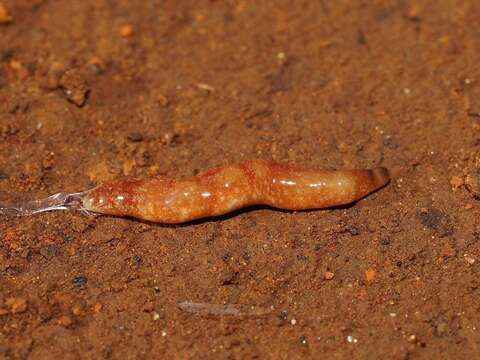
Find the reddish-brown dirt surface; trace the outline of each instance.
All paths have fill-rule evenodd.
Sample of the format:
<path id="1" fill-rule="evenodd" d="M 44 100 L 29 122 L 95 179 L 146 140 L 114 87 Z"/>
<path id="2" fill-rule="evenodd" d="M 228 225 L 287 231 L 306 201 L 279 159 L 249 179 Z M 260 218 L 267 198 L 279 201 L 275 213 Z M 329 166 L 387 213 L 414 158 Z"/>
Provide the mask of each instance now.
<path id="1" fill-rule="evenodd" d="M 350 207 L 309 212 L 289 212 L 260 208 L 179 226 L 168 226 L 115 217 L 90 217 L 80 212 L 55 212 L 26 217 L 0 217 L 0 359 L 286 359 L 309 358 L 353 359 L 471 359 L 480 357 L 480 231 L 479 227 L 480 165 L 480 1 L 369 1 L 257 1 L 1 0 L 0 23 L 0 202 L 7 203 L 39 198 L 61 191 L 80 191 L 112 178 L 164 175 L 183 177 L 211 167 L 259 158 L 318 168 L 360 168 L 385 165 L 394 177 L 389 186 Z M 190 314 L 177 306 L 184 301 L 261 307 L 268 314 L 250 316 Z"/>

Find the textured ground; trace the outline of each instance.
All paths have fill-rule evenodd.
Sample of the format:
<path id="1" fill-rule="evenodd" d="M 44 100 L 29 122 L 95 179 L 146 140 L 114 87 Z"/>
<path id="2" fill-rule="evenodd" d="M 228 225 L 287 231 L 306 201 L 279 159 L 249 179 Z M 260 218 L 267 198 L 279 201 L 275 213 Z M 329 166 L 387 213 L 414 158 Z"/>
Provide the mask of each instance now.
<path id="1" fill-rule="evenodd" d="M 348 208 L 294 213 L 257 209 L 184 226 L 165 226 L 112 217 L 90 218 L 81 213 L 56 212 L 24 218 L 0 218 L 0 358 L 128 359 L 157 358 L 180 359 L 288 359 L 325 357 L 335 359 L 476 359 L 480 351 L 480 232 L 479 228 L 480 164 L 480 2 L 474 0 L 374 1 L 254 1 L 0 0 L 11 16 L 0 14 L 0 82 L 0 203 L 43 197 L 59 191 L 80 191 L 106 180 L 127 176 L 145 177 L 155 175 L 190 176 L 204 169 L 256 157 L 313 167 L 356 168 L 384 165 L 390 169 L 394 180 L 388 187 Z M 262 316 L 223 316 L 190 314 L 177 306 L 182 301 L 252 305 L 269 310 Z"/>

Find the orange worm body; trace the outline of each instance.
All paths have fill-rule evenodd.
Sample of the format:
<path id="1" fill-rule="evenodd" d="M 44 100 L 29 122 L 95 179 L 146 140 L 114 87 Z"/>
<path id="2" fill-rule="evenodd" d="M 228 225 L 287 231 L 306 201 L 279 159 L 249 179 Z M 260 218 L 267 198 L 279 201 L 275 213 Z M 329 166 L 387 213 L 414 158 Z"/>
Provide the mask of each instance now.
<path id="1" fill-rule="evenodd" d="M 195 177 L 184 179 L 173 179 L 165 177 L 157 177 L 149 179 L 133 179 L 114 181 L 99 186 L 89 191 L 82 200 L 83 207 L 89 211 L 111 215 L 128 216 L 150 221 L 164 223 L 181 223 L 201 218 L 221 215 L 251 205 L 266 205 L 281 209 L 294 210 L 316 209 L 348 204 L 358 200 L 387 184 L 390 179 L 388 170 L 382 167 L 369 170 L 346 170 L 342 171 L 307 169 L 289 166 L 261 160 L 249 160 L 238 165 L 228 166 L 207 171 Z"/>

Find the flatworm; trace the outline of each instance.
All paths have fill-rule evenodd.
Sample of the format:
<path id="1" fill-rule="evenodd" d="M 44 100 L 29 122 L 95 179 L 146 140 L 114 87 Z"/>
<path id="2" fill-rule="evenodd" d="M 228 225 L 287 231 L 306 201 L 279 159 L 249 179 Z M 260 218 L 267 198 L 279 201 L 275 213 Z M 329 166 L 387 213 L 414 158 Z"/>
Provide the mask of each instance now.
<path id="1" fill-rule="evenodd" d="M 390 178 L 388 170 L 382 167 L 366 170 L 328 170 L 308 169 L 259 160 L 248 160 L 240 164 L 213 169 L 194 177 L 183 179 L 174 179 L 166 177 L 157 177 L 146 179 L 128 179 L 109 182 L 85 192 L 81 199 L 81 208 L 91 212 L 119 216 L 129 216 L 148 221 L 173 224 L 187 222 L 202 218 L 222 215 L 247 206 L 256 205 L 265 205 L 280 209 L 295 210 L 317 209 L 349 204 L 362 198 L 388 184 Z"/>

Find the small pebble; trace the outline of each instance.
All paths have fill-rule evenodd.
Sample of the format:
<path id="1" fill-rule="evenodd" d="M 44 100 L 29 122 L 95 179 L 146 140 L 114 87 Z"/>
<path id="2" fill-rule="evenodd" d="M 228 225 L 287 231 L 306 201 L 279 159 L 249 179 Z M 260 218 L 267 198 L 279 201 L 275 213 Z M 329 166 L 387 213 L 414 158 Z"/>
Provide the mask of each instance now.
<path id="1" fill-rule="evenodd" d="M 71 70 L 66 72 L 65 72 L 59 81 L 59 85 L 63 91 L 68 100 L 73 103 L 79 107 L 84 106 L 87 100 L 90 90 L 83 77 L 78 70 Z"/>
<path id="2" fill-rule="evenodd" d="M 470 193 L 471 193 L 474 198 L 479 199 L 480 199 L 480 173 L 476 171 L 473 172 L 466 175 L 464 183 L 466 188 Z"/>
<path id="3" fill-rule="evenodd" d="M 383 238 L 381 241 L 381 244 L 387 246 L 385 245 L 389 245 L 391 242 L 390 243 L 390 239 L 386 238 Z"/>
<path id="4" fill-rule="evenodd" d="M 359 341 L 351 335 L 348 335 L 347 337 L 347 341 L 350 343 L 356 343 Z"/>
<path id="5" fill-rule="evenodd" d="M 2 62 L 6 62 L 12 59 L 15 55 L 15 51 L 11 49 L 6 49 L 8 50 L 4 50 L 0 51 L 0 63 Z"/>
<path id="6" fill-rule="evenodd" d="M 327 280 L 331 280 L 333 279 L 335 275 L 334 273 L 330 271 L 326 271 L 324 274 L 324 278 Z"/>
<path id="7" fill-rule="evenodd" d="M 456 255 L 456 251 L 454 247 L 448 243 L 446 243 L 442 248 L 442 252 L 441 252 L 443 257 L 447 258 L 452 257 Z"/>
<path id="8" fill-rule="evenodd" d="M 359 229 L 355 226 L 353 226 L 349 228 L 349 231 L 352 236 L 356 236 L 360 234 L 360 233 Z"/>
<path id="9" fill-rule="evenodd" d="M 121 36 L 125 38 L 133 36 L 135 31 L 133 25 L 129 24 L 125 24 L 121 26 L 119 32 Z"/>
<path id="10" fill-rule="evenodd" d="M 448 329 L 448 324 L 444 322 L 440 322 L 436 327 L 434 332 L 436 336 L 440 336 L 439 337 L 443 336 L 448 332 L 449 328 Z"/>
<path id="11" fill-rule="evenodd" d="M 146 301 L 144 305 L 142 306 L 141 311 L 149 313 L 154 311 L 155 307 L 155 305 L 153 301 Z M 155 318 L 155 313 L 154 316 Z"/>
<path id="12" fill-rule="evenodd" d="M 197 83 L 196 85 L 199 89 L 209 92 L 213 92 L 215 90 L 214 87 L 208 84 L 204 83 Z"/>
<path id="13" fill-rule="evenodd" d="M 284 325 L 287 323 L 288 319 L 288 312 L 285 310 L 284 310 L 274 318 L 274 324 L 279 327 Z"/>
<path id="14" fill-rule="evenodd" d="M 82 307 L 79 305 L 74 305 L 72 309 L 72 313 L 76 316 L 80 316 L 84 315 L 84 311 Z"/>
<path id="15" fill-rule="evenodd" d="M 91 71 L 93 74 L 97 75 L 102 73 L 106 69 L 106 65 L 103 59 L 97 56 L 93 56 L 88 62 L 88 67 Z"/>
<path id="16" fill-rule="evenodd" d="M 287 53 L 282 52 L 278 52 L 276 57 L 279 65 L 283 65 L 287 62 L 288 58 L 286 54 Z"/>
<path id="17" fill-rule="evenodd" d="M 369 42 L 368 41 L 367 37 L 363 31 L 359 29 L 357 33 L 357 42 L 361 45 L 365 45 Z"/>
<path id="18" fill-rule="evenodd" d="M 309 344 L 308 343 L 307 339 L 305 335 L 301 335 L 299 339 L 300 340 L 300 344 L 305 345 Z"/>
<path id="19" fill-rule="evenodd" d="M 0 316 L 6 315 L 9 314 L 9 311 L 3 308 L 0 308 Z"/>
<path id="20" fill-rule="evenodd" d="M 8 308 L 9 306 L 11 314 L 21 313 L 25 312 L 27 310 L 28 306 L 27 300 L 23 298 L 19 298 L 13 297 L 11 298 L 7 298 L 5 302 Z"/>
<path id="21" fill-rule="evenodd" d="M 164 145 L 170 145 L 176 141 L 178 139 L 179 135 L 174 133 L 168 132 L 167 132 L 163 134 L 161 138 L 161 143 Z"/>
<path id="22" fill-rule="evenodd" d="M 469 265 L 473 265 L 474 264 L 476 260 L 473 257 L 466 254 L 464 254 L 464 259 Z"/>
<path id="23" fill-rule="evenodd" d="M 127 159 L 123 164 L 122 168 L 124 176 L 132 176 L 134 173 L 136 166 L 137 168 L 137 163 L 135 159 Z"/>
<path id="24" fill-rule="evenodd" d="M 138 255 L 134 255 L 133 258 L 134 263 L 138 266 L 142 264 L 143 261 L 142 257 Z"/>
<path id="25" fill-rule="evenodd" d="M 160 167 L 157 165 L 153 165 L 148 168 L 148 173 L 150 176 L 154 176 L 158 175 L 160 171 Z"/>
<path id="26" fill-rule="evenodd" d="M 128 139 L 133 142 L 140 142 L 144 139 L 142 134 L 138 132 L 133 132 L 128 135 Z"/>
<path id="27" fill-rule="evenodd" d="M 6 6 L 2 3 L 0 3 L 0 24 L 8 24 L 12 22 L 12 16 L 11 16 L 9 11 Z"/>
<path id="28" fill-rule="evenodd" d="M 29 71 L 27 67 L 25 67 L 23 63 L 18 60 L 12 58 L 9 62 L 9 67 L 12 72 L 20 79 L 22 80 L 26 79 L 29 75 Z"/>
<path id="29" fill-rule="evenodd" d="M 93 309 L 95 313 L 99 313 L 101 311 L 103 306 L 102 305 L 102 304 L 97 302 L 94 306 Z"/>
<path id="30" fill-rule="evenodd" d="M 154 312 L 152 317 L 153 321 L 156 321 L 160 319 L 160 314 L 156 312 Z"/>
<path id="31" fill-rule="evenodd" d="M 414 2 L 412 2 L 409 6 L 407 10 L 406 15 L 407 19 L 411 20 L 412 21 L 420 21 L 421 19 L 419 13 L 420 11 L 418 6 L 419 5 Z"/>
<path id="32" fill-rule="evenodd" d="M 62 316 L 57 320 L 57 322 L 58 324 L 64 327 L 69 327 L 73 324 L 73 320 L 68 316 L 64 316 L 66 315 Z"/>
<path id="33" fill-rule="evenodd" d="M 463 186 L 464 182 L 462 178 L 458 176 L 453 176 L 450 180 L 450 185 L 451 185 L 453 190 L 456 190 L 462 186 Z"/>
<path id="34" fill-rule="evenodd" d="M 373 269 L 367 269 L 365 273 L 367 282 L 371 282 L 374 281 L 376 277 L 376 271 Z"/>
<path id="35" fill-rule="evenodd" d="M 76 287 L 82 287 L 87 284 L 88 279 L 84 276 L 76 276 L 73 280 L 73 285 Z"/>
<path id="36" fill-rule="evenodd" d="M 394 150 L 399 148 L 399 146 L 394 140 L 392 136 L 388 135 L 384 137 L 383 144 L 388 148 Z"/>
<path id="37" fill-rule="evenodd" d="M 161 94 L 159 95 L 158 95 L 157 99 L 161 107 L 167 107 L 169 103 L 169 101 L 167 97 Z"/>

